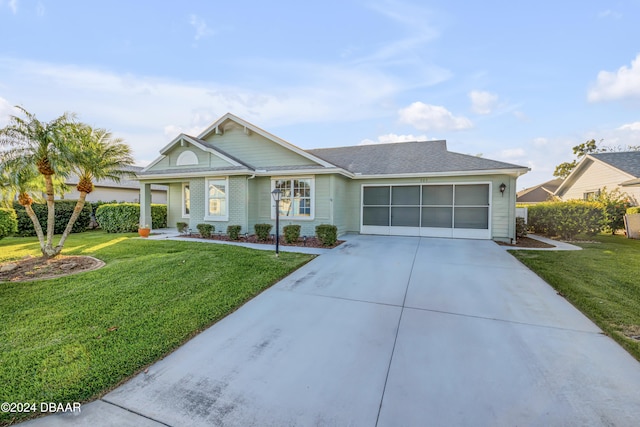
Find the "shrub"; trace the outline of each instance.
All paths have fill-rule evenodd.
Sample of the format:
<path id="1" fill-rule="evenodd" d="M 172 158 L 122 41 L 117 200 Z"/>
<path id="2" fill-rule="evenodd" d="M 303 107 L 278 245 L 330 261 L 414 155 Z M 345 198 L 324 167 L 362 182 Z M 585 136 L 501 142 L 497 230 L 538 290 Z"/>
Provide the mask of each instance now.
<path id="1" fill-rule="evenodd" d="M 602 228 L 604 217 L 603 209 L 601 203 L 589 201 L 572 200 L 564 202 L 546 202 L 529 206 L 528 221 L 530 229 L 534 232 L 544 234 L 551 236 L 560 236 L 565 239 L 572 239 L 579 233 L 594 234 L 599 232 Z"/>
<path id="2" fill-rule="evenodd" d="M 227 228 L 227 234 L 231 240 L 239 240 L 239 235 L 241 230 L 241 226 L 239 225 L 229 225 Z"/>
<path id="3" fill-rule="evenodd" d="M 164 204 L 151 204 L 151 213 L 152 227 L 153 229 L 166 228 L 167 226 L 167 206 Z"/>
<path id="4" fill-rule="evenodd" d="M 215 229 L 214 225 L 210 224 L 202 223 L 203 224 L 199 224 L 196 226 L 200 234 L 203 238 L 209 238 L 215 230 Z"/>
<path id="5" fill-rule="evenodd" d="M 136 232 L 139 226 L 140 208 L 139 204 L 131 203 L 114 203 L 112 204 L 103 204 L 98 207 L 95 216 L 98 223 L 103 230 L 109 233 L 115 233 Z"/>
<path id="6" fill-rule="evenodd" d="M 270 233 L 273 226 L 270 224 L 263 223 L 261 224 L 255 224 L 254 227 L 255 233 L 259 241 L 264 241 L 268 240 L 269 236 Z"/>
<path id="7" fill-rule="evenodd" d="M 167 227 L 167 210 L 166 205 L 158 204 L 151 204 L 151 210 L 152 224 L 139 224 L 140 212 L 140 205 L 137 203 L 108 203 L 106 204 L 100 204 L 95 213 L 96 220 L 102 229 L 109 233 L 114 233 L 135 232 L 139 227 L 143 227 L 149 225 L 154 229 Z"/>
<path id="8" fill-rule="evenodd" d="M 520 217 L 516 217 L 516 224 L 515 222 L 516 228 L 516 239 L 524 238 L 527 234 L 527 224 L 525 224 L 525 222 L 524 218 Z"/>
<path id="9" fill-rule="evenodd" d="M 286 243 L 293 243 L 297 242 L 300 236 L 300 232 L 301 226 L 299 225 L 295 225 L 291 224 L 284 227 L 283 226 L 284 238 Z"/>
<path id="10" fill-rule="evenodd" d="M 188 227 L 188 224 L 185 222 L 177 222 L 176 224 L 178 232 L 182 234 L 183 233 L 185 233 Z"/>
<path id="11" fill-rule="evenodd" d="M 334 245 L 337 240 L 337 226 L 332 225 L 328 224 L 323 224 L 316 226 L 315 231 L 316 229 L 316 234 L 317 238 L 321 241 L 323 245 L 328 246 Z"/>
<path id="12" fill-rule="evenodd" d="M 640 213 L 640 207 L 631 207 L 626 210 L 626 214 L 635 214 Z"/>
<path id="13" fill-rule="evenodd" d="M 0 239 L 1 239 L 14 233 L 17 233 L 18 229 L 18 224 L 17 217 L 16 213 L 14 209 L 10 209 L 0 208 Z"/>
<path id="14" fill-rule="evenodd" d="M 75 207 L 77 202 L 72 200 L 55 200 L 55 211 L 54 234 L 62 234 L 66 227 Z M 33 223 L 27 214 L 25 208 L 15 201 L 13 206 L 17 217 L 18 225 L 17 236 L 34 236 L 36 235 Z M 72 228 L 72 233 L 76 233 L 86 231 L 89 226 L 91 219 L 91 207 L 90 203 L 86 203 Z M 31 205 L 37 217 L 44 232 L 46 233 L 47 225 L 48 208 L 46 204 L 41 204 L 35 203 Z"/>
<path id="15" fill-rule="evenodd" d="M 615 235 L 616 230 L 624 228 L 624 216 L 630 205 L 629 197 L 626 193 L 621 193 L 619 189 L 616 189 L 610 192 L 605 187 L 600 192 L 595 201 L 602 203 L 604 216 L 603 227 L 604 231 L 610 232 Z"/>

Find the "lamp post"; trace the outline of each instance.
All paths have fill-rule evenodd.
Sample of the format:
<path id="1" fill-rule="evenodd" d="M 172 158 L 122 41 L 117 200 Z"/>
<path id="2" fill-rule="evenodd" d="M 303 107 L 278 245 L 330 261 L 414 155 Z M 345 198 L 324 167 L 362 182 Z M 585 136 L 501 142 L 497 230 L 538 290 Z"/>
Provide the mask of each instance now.
<path id="1" fill-rule="evenodd" d="M 275 235 L 276 237 L 276 257 L 280 256 L 279 255 L 279 204 L 281 199 L 282 193 L 280 189 L 277 188 L 271 192 L 273 199 L 276 203 L 276 231 Z"/>

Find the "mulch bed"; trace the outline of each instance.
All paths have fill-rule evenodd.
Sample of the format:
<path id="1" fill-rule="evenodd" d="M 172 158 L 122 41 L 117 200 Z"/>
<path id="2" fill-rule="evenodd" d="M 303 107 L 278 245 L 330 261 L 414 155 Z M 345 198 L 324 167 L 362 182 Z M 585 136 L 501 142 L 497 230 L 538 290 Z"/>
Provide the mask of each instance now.
<path id="1" fill-rule="evenodd" d="M 8 262 L 0 264 L 0 270 L 7 270 L 5 271 L 0 271 L 0 282 L 20 282 L 61 277 L 86 271 L 94 270 L 100 268 L 106 264 L 102 261 L 88 256 L 60 256 L 53 258 L 45 259 L 41 257 L 26 257 L 20 260 Z"/>
<path id="2" fill-rule="evenodd" d="M 506 246 L 524 248 L 552 248 L 556 246 L 554 246 L 528 237 L 524 237 L 516 240 L 518 241 L 514 244 L 512 244 L 501 242 L 497 242 L 499 245 Z"/>
<path id="3" fill-rule="evenodd" d="M 204 238 L 198 234 L 192 234 L 190 235 L 184 235 L 180 237 L 188 237 L 200 239 L 211 240 L 234 242 L 275 245 L 275 238 L 264 241 L 259 241 L 256 235 L 250 235 L 248 236 L 240 235 L 238 240 L 232 240 L 226 235 L 219 235 L 215 234 L 208 238 Z M 337 240 L 334 245 L 328 246 L 323 245 L 321 241 L 315 237 L 307 237 L 305 241 L 302 237 L 295 243 L 286 243 L 281 235 L 280 240 L 280 246 L 312 247 L 313 248 L 322 248 L 331 249 L 345 242 L 342 240 Z"/>

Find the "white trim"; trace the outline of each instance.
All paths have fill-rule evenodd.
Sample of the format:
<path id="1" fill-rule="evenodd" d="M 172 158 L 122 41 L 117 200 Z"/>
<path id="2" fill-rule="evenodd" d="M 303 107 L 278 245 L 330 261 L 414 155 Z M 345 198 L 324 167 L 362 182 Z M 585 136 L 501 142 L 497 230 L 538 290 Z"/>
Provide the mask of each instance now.
<path id="1" fill-rule="evenodd" d="M 272 176 L 270 182 L 271 191 L 275 190 L 275 181 L 280 180 L 287 180 L 291 181 L 296 180 L 301 180 L 305 179 L 310 181 L 310 216 L 288 216 L 280 215 L 280 218 L 288 221 L 311 221 L 315 220 L 315 177 L 312 175 L 307 175 L 305 176 Z M 275 220 L 276 216 L 276 207 L 272 199 L 271 208 L 271 219 Z"/>
<path id="2" fill-rule="evenodd" d="M 205 191 L 204 195 L 205 199 L 205 212 L 204 221 L 229 221 L 230 200 L 229 195 L 230 195 L 229 186 L 229 180 L 226 176 L 224 177 L 209 177 L 205 179 Z M 225 188 L 225 214 L 218 216 L 209 215 L 209 187 L 211 182 L 216 182 L 220 183 L 224 182 Z"/>
<path id="3" fill-rule="evenodd" d="M 417 182 L 411 183 L 392 184 L 388 183 L 366 184 L 361 184 L 360 203 L 360 234 L 366 234 L 395 235 L 406 236 L 436 237 L 455 238 L 484 239 L 491 239 L 492 235 L 493 183 L 490 181 L 471 181 L 469 182 L 448 182 L 426 183 Z M 452 212 L 452 227 L 448 228 L 428 227 L 380 226 L 363 225 L 364 199 L 364 187 L 387 187 L 416 186 L 420 187 L 420 208 L 423 206 L 422 201 L 422 186 L 435 186 L 437 185 L 449 185 L 453 186 Z M 488 185 L 488 207 L 487 229 L 455 228 L 455 188 L 462 185 Z M 486 207 L 483 205 L 458 205 L 458 207 Z M 391 208 L 391 191 L 389 205 Z"/>
<path id="4" fill-rule="evenodd" d="M 262 177 L 266 176 L 270 177 L 276 175 L 283 177 L 288 177 L 314 174 L 312 175 L 340 174 L 349 178 L 353 178 L 353 174 L 341 169 L 318 170 L 314 169 L 305 169 L 289 170 L 285 171 L 277 170 L 268 171 L 264 170 L 255 170 L 244 169 L 238 170 L 219 171 L 225 173 L 226 176 L 231 176 L 246 175 Z M 198 177 L 208 177 L 217 171 L 207 170 L 205 171 L 172 173 L 170 172 L 158 174 L 138 176 L 137 181 L 158 181 L 162 179 L 176 179 Z"/>
<path id="5" fill-rule="evenodd" d="M 182 203 L 181 208 L 182 214 L 182 218 L 190 218 L 190 213 L 186 213 L 185 189 L 188 187 L 189 189 L 189 204 L 191 205 L 190 184 L 189 182 L 183 182 L 181 188 L 181 199 Z M 190 205 L 189 210 L 192 210 Z"/>
<path id="6" fill-rule="evenodd" d="M 143 168 L 141 172 L 145 172 L 147 171 L 168 156 L 164 155 L 162 155 L 156 159 L 151 163 L 145 167 Z M 137 177 L 137 174 L 136 175 Z"/>

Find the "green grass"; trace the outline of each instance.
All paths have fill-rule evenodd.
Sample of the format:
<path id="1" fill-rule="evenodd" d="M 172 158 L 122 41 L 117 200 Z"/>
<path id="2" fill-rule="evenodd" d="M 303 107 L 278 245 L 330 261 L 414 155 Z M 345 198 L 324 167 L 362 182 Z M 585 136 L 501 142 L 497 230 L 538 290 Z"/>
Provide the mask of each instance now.
<path id="1" fill-rule="evenodd" d="M 510 251 L 513 255 L 535 272 L 558 291 L 638 360 L 640 361 L 640 342 L 626 335 L 640 335 L 640 241 L 627 239 L 620 236 L 600 235 L 587 238 L 598 243 L 577 243 L 584 250 L 578 251 Z"/>
<path id="2" fill-rule="evenodd" d="M 21 283 L 0 283 L 0 402 L 69 402 L 90 400 L 104 393 L 178 347 L 191 337 L 219 320 L 280 279 L 310 260 L 313 256 L 284 252 L 277 259 L 271 251 L 253 250 L 236 246 L 186 242 L 133 239 L 136 234 L 108 234 L 101 232 L 88 232 L 70 236 L 63 254 L 90 255 L 106 261 L 106 266 L 101 269 L 62 278 Z M 0 262 L 21 258 L 28 254 L 39 255 L 39 247 L 35 238 L 6 238 L 0 241 Z M 0 425 L 15 421 L 15 414 L 0 413 Z"/>

